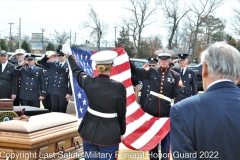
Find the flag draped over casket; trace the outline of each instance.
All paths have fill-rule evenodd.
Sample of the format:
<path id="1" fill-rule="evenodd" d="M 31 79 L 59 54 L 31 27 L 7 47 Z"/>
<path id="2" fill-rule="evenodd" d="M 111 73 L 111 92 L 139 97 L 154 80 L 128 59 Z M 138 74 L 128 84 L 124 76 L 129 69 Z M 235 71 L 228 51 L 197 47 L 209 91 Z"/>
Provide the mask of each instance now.
<path id="1" fill-rule="evenodd" d="M 150 150 L 156 146 L 166 135 L 170 129 L 170 122 L 169 118 L 162 118 L 154 117 L 143 111 L 136 101 L 136 97 L 134 91 L 131 80 L 131 75 L 129 59 L 127 54 L 123 47 L 114 49 L 118 54 L 117 58 L 114 61 L 114 67 L 111 74 L 110 78 L 121 82 L 125 85 L 127 92 L 127 103 L 126 124 L 127 122 L 126 132 L 123 137 L 122 142 L 124 145 L 131 149 L 138 150 L 146 151 Z M 78 118 L 82 118 L 87 110 L 88 103 L 87 98 L 83 90 L 79 87 L 75 78 L 71 78 L 72 80 L 72 85 L 74 94 L 75 104 L 76 109 Z M 76 49 L 71 49 L 76 58 L 81 68 L 88 74 L 96 75 L 98 74 L 95 68 L 95 63 L 90 60 L 90 56 L 94 53 L 92 52 Z"/>

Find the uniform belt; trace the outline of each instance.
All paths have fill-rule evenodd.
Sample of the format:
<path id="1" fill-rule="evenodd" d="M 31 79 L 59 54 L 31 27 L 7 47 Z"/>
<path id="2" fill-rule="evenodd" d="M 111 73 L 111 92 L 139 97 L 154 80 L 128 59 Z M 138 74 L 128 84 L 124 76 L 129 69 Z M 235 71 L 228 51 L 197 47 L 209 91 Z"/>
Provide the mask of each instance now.
<path id="1" fill-rule="evenodd" d="M 89 107 L 87 108 L 89 109 L 87 109 L 89 113 L 93 114 L 93 115 L 105 118 L 112 118 L 117 117 L 117 113 L 102 113 L 94 110 Z"/>
<path id="2" fill-rule="evenodd" d="M 174 100 L 166 96 L 165 96 L 162 94 L 157 93 L 153 91 L 150 91 L 150 95 L 151 94 L 157 97 L 165 100 L 170 102 L 171 104 L 169 105 L 173 105 L 174 104 Z"/>

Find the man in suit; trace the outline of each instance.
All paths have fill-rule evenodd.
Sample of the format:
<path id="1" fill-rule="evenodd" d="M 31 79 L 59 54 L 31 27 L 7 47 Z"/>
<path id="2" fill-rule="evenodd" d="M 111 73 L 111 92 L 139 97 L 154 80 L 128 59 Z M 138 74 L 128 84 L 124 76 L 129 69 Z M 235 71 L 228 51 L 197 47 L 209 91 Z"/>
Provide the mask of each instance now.
<path id="1" fill-rule="evenodd" d="M 24 60 L 25 56 L 25 52 L 26 53 L 24 49 L 17 49 L 14 54 L 10 57 L 9 58 L 10 62 L 16 66 L 20 65 Z M 15 99 L 14 100 L 13 105 L 16 106 L 20 106 L 22 104 L 22 100 L 19 97 L 20 93 L 21 81 L 21 75 L 19 74 L 20 75 L 16 75 L 17 83 L 17 94 Z"/>
<path id="2" fill-rule="evenodd" d="M 239 89 L 235 84 L 240 78 L 240 54 L 238 50 L 224 42 L 216 42 L 210 46 L 201 54 L 203 86 L 205 92 L 185 99 L 171 107 L 170 115 L 171 123 L 171 147 L 174 160 L 183 159 L 208 159 L 231 160 L 238 160 L 240 156 L 239 148 L 240 150 L 240 124 L 239 126 L 240 118 L 239 114 L 240 112 L 240 94 Z"/>
<path id="3" fill-rule="evenodd" d="M 180 67 L 172 67 L 172 69 L 179 73 L 181 75 L 182 83 L 183 81 L 184 91 L 184 98 L 186 98 L 197 94 L 198 93 L 197 88 L 197 80 L 196 75 L 194 71 L 187 67 L 188 61 L 187 56 L 188 58 L 188 54 L 178 54 L 179 59 Z"/>
<path id="4" fill-rule="evenodd" d="M 72 93 L 71 84 L 70 86 L 69 79 L 69 70 L 67 62 L 65 61 L 66 57 L 64 53 L 60 50 L 57 50 L 58 56 L 58 62 L 47 62 L 49 58 L 50 58 L 54 55 L 49 56 L 45 55 L 45 57 L 41 59 L 40 63 L 44 66 L 48 68 L 50 75 L 48 80 L 49 80 L 48 90 L 50 94 L 51 103 L 53 112 L 59 112 L 66 113 L 67 109 L 68 102 L 71 97 Z M 50 84 L 51 82 L 51 86 Z"/>
<path id="5" fill-rule="evenodd" d="M 14 69 L 14 65 L 9 62 L 8 61 L 8 56 L 6 51 L 5 50 L 1 50 L 3 51 L 0 51 L 0 62 L 1 60 L 0 67 L 0 99 L 2 98 L 13 99 L 13 101 L 16 97 L 17 91 L 17 80 L 15 76 L 13 75 L 12 70 Z"/>
<path id="6" fill-rule="evenodd" d="M 39 109 L 40 105 L 40 100 L 44 99 L 46 95 L 46 82 L 44 74 L 42 68 L 36 66 L 35 63 L 35 55 L 31 54 L 26 56 L 26 60 L 16 67 L 14 71 L 15 74 L 20 74 L 21 76 L 21 85 L 20 94 L 19 98 L 22 99 L 22 105 L 29 106 L 38 107 Z M 26 62 L 29 65 L 27 66 L 26 67 Z"/>

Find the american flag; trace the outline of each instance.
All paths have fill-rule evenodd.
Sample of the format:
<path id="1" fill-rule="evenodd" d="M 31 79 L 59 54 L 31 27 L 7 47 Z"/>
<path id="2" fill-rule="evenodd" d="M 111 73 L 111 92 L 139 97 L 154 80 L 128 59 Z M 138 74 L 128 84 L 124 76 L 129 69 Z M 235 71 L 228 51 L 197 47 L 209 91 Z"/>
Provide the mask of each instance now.
<path id="1" fill-rule="evenodd" d="M 126 132 L 123 139 L 122 138 L 122 143 L 129 148 L 135 150 L 148 151 L 155 147 L 166 135 L 170 129 L 170 122 L 169 118 L 162 118 L 154 117 L 143 111 L 136 101 L 136 97 L 134 91 L 131 80 L 131 73 L 130 69 L 129 58 L 123 47 L 114 49 L 118 54 L 117 58 L 114 61 L 114 67 L 111 74 L 111 79 L 122 82 L 125 86 L 127 91 L 127 103 L 126 124 L 127 122 Z M 85 70 L 87 74 L 91 74 L 96 75 L 98 74 L 96 70 L 92 70 L 95 68 L 95 63 L 89 59 L 92 53 L 87 51 L 72 49 L 73 54 L 75 55 L 78 61 L 81 68 Z M 82 118 L 87 108 L 88 102 L 84 103 L 84 100 L 87 100 L 83 90 L 79 89 L 75 89 L 77 85 L 80 89 L 75 79 L 75 84 L 73 80 L 73 83 L 75 96 L 77 113 L 79 118 Z M 78 97 L 79 92 L 81 96 Z M 76 102 L 79 100 L 81 102 Z"/>

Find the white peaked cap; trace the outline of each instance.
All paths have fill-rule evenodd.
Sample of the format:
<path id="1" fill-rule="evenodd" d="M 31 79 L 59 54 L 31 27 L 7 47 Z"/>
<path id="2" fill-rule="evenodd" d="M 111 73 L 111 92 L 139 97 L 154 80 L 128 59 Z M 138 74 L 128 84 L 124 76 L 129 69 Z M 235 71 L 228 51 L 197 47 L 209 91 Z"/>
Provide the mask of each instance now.
<path id="1" fill-rule="evenodd" d="M 165 56 L 171 57 L 174 53 L 174 52 L 170 50 L 165 50 L 164 49 L 160 50 L 155 51 L 155 54 L 159 55 L 158 56 L 158 57 Z"/>
<path id="2" fill-rule="evenodd" d="M 25 54 L 27 52 L 23 49 L 18 49 L 16 50 L 14 55 L 19 54 Z"/>
<path id="3" fill-rule="evenodd" d="M 58 54 L 54 51 L 47 51 L 44 53 L 48 56 L 47 57 L 53 56 L 51 55 L 56 55 Z"/>
<path id="4" fill-rule="evenodd" d="M 96 64 L 112 64 L 114 60 L 117 56 L 118 55 L 117 52 L 113 51 L 108 50 L 110 51 L 105 50 L 107 51 L 101 51 L 96 53 L 91 56 L 91 60 L 94 61 L 95 61 Z"/>

